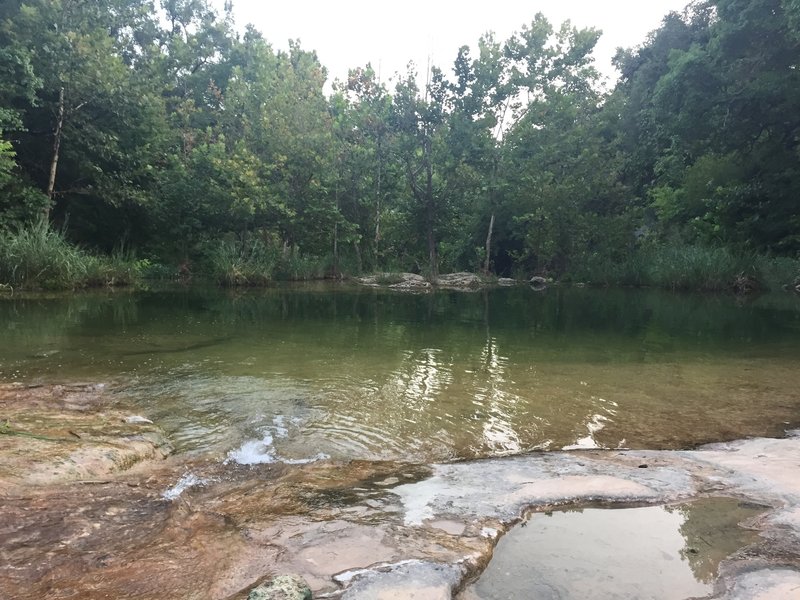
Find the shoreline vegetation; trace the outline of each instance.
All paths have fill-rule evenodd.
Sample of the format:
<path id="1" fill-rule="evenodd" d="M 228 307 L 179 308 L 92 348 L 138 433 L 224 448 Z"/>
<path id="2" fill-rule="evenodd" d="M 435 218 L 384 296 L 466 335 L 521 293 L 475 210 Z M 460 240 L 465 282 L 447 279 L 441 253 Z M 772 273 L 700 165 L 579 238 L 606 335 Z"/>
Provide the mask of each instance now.
<path id="1" fill-rule="evenodd" d="M 0 5 L 0 284 L 14 289 L 68 289 L 130 285 L 149 278 L 206 278 L 226 287 L 263 286 L 275 281 L 357 277 L 372 273 L 416 273 L 435 283 L 441 273 L 471 272 L 526 281 L 535 276 L 565 283 L 744 293 L 797 285 L 800 278 L 800 180 L 797 160 L 800 142 L 800 7 L 775 0 L 698 0 L 669 15 L 637 47 L 619 50 L 613 61 L 619 78 L 608 87 L 596 68 L 594 51 L 601 34 L 597 29 L 553 24 L 540 12 L 504 40 L 490 33 L 453 51 L 452 61 L 382 78 L 370 64 L 355 66 L 345 78 L 331 81 L 317 54 L 296 41 L 279 50 L 255 28 L 237 29 L 230 9 L 218 11 L 209 0 L 178 2 L 130 0 L 66 3 L 49 0 L 28 0 Z"/>
<path id="2" fill-rule="evenodd" d="M 91 253 L 69 242 L 62 233 L 42 223 L 16 231 L 0 233 L 0 287 L 7 291 L 61 291 L 103 287 L 136 287 L 149 280 L 174 281 L 211 281 L 222 287 L 264 287 L 282 281 L 351 280 L 375 287 L 389 287 L 397 289 L 422 289 L 426 288 L 473 289 L 501 285 L 529 284 L 531 277 L 499 278 L 493 275 L 468 273 L 440 274 L 435 280 L 431 276 L 394 271 L 361 272 L 336 268 L 330 256 L 322 258 L 304 255 L 296 248 L 275 248 L 256 240 L 247 245 L 225 242 L 213 246 L 204 259 L 192 268 L 188 262 L 170 266 L 136 258 L 134 254 L 120 249 L 107 256 Z M 763 291 L 800 290 L 800 260 L 754 254 L 736 254 L 726 248 L 707 248 L 696 246 L 664 246 L 639 249 L 623 260 L 613 263 L 596 258 L 559 277 L 535 277 L 538 289 L 547 284 L 583 285 L 598 287 L 651 288 L 680 291 L 725 292 L 744 294 Z"/>

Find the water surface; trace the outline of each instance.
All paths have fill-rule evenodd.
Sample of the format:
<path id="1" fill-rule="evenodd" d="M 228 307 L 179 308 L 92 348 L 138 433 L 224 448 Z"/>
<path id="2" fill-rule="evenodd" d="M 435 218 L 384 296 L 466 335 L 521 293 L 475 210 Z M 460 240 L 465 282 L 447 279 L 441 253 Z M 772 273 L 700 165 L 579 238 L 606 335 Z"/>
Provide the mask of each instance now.
<path id="1" fill-rule="evenodd" d="M 789 293 L 741 302 L 732 297 L 583 289 L 553 289 L 540 294 L 524 287 L 473 293 L 444 292 L 416 295 L 330 285 L 286 287 L 247 292 L 194 289 L 7 299 L 0 300 L 0 381 L 105 381 L 121 403 L 162 424 L 182 451 L 212 451 L 236 461 L 308 460 L 317 457 L 440 460 L 514 453 L 527 450 L 594 447 L 675 448 L 750 435 L 775 435 L 798 423 L 800 400 L 796 384 L 800 353 L 800 301 Z"/>
<path id="2" fill-rule="evenodd" d="M 759 539 L 757 532 L 743 528 L 739 524 L 755 517 L 765 509 L 724 498 L 711 498 L 680 505 L 622 509 L 591 509 L 536 513 L 501 539 L 486 572 L 460 596 L 460 600 L 506 600 L 512 598 L 535 598 L 539 600 L 625 600 L 629 599 L 680 600 L 711 595 L 720 562 L 733 553 Z"/>

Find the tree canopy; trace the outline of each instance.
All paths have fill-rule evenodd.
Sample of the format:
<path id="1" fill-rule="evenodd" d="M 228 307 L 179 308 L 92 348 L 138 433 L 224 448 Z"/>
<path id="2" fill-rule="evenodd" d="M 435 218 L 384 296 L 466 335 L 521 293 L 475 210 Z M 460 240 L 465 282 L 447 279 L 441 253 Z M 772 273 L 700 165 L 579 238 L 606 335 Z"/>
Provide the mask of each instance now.
<path id="1" fill-rule="evenodd" d="M 454 50 L 454 63 L 420 73 L 413 64 L 390 89 L 369 64 L 352 69 L 347 79 L 326 87 L 327 72 L 314 53 L 291 41 L 288 51 L 276 50 L 254 27 L 238 33 L 228 12 L 216 13 L 206 0 L 9 0 L 0 5 L 0 230 L 45 219 L 81 245 L 107 251 L 122 243 L 157 261 L 197 261 L 215 244 L 255 241 L 277 252 L 298 251 L 328 259 L 329 272 L 400 269 L 433 274 L 443 270 L 472 269 L 500 274 L 567 273 L 598 260 L 617 261 L 642 245 L 697 244 L 796 257 L 800 249 L 800 3 L 795 0 L 700 0 L 669 16 L 639 47 L 619 50 L 614 61 L 621 77 L 612 90 L 603 89 L 592 56 L 600 31 L 553 25 L 540 13 L 503 42 L 488 33 L 473 45 Z"/>

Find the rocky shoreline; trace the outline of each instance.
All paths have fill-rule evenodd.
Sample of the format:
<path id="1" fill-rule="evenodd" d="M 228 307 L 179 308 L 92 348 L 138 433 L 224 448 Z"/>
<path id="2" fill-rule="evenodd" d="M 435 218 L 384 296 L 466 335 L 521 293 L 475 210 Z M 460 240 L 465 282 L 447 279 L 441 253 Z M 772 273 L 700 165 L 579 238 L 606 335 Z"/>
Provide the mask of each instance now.
<path id="1" fill-rule="evenodd" d="M 410 273 L 383 273 L 357 278 L 356 282 L 367 287 L 384 288 L 396 291 L 415 292 L 426 292 L 440 289 L 462 291 L 476 291 L 492 287 L 511 287 L 525 284 L 527 282 L 509 278 L 482 277 L 474 273 L 466 272 L 442 274 L 433 281 L 418 274 Z M 548 286 L 548 281 L 540 277 L 533 277 L 528 283 L 537 291 L 543 290 Z"/>
<path id="2" fill-rule="evenodd" d="M 246 598 L 251 589 L 279 574 L 295 573 L 308 582 L 314 598 L 370 599 L 381 598 L 454 599 L 489 563 L 498 540 L 527 513 L 552 510 L 557 507 L 666 505 L 702 498 L 727 497 L 765 507 L 762 515 L 747 525 L 758 530 L 761 539 L 722 560 L 712 597 L 725 600 L 797 598 L 800 585 L 800 437 L 742 440 L 685 451 L 595 450 L 541 453 L 435 465 L 361 461 L 238 466 L 207 457 L 173 455 L 158 427 L 116 405 L 103 386 L 0 386 L 0 500 L 0 596 L 21 599 L 76 596 L 83 598 Z"/>

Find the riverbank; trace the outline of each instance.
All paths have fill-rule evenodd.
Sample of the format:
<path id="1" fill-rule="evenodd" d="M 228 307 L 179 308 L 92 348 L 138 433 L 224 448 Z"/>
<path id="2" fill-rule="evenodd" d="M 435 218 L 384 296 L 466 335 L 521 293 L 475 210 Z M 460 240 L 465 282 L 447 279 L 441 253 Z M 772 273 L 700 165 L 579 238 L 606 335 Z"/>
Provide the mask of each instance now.
<path id="1" fill-rule="evenodd" d="M 759 532 L 759 540 L 723 558 L 713 585 L 713 598 L 789 598 L 800 582 L 800 480 L 795 476 L 800 459 L 800 437 L 748 440 L 708 446 L 692 451 L 601 451 L 551 452 L 433 465 L 376 461 L 322 461 L 304 464 L 274 463 L 244 466 L 218 456 L 171 455 L 157 427 L 120 407 L 112 391 L 102 386 L 16 386 L 0 388 L 0 404 L 6 424 L 0 439 L 2 478 L 0 589 L 3 595 L 23 600 L 70 592 L 85 598 L 118 597 L 157 598 L 236 598 L 272 574 L 295 573 L 305 578 L 316 597 L 357 599 L 382 597 L 452 598 L 489 564 L 496 542 L 526 514 L 550 511 L 560 507 L 670 505 L 705 498 L 733 498 L 762 507 L 764 512 L 746 524 Z"/>
<path id="2" fill-rule="evenodd" d="M 565 272 L 546 277 L 536 275 L 518 279 L 462 271 L 438 275 L 434 278 L 408 272 L 379 272 L 364 274 L 360 268 L 343 268 L 330 257 L 318 257 L 304 254 L 297 248 L 276 248 L 257 240 L 244 244 L 223 242 L 211 243 L 194 259 L 185 258 L 180 264 L 168 266 L 148 259 L 137 260 L 134 254 L 120 248 L 109 255 L 91 253 L 69 242 L 62 232 L 53 230 L 44 222 L 14 232 L 0 231 L 0 291 L 11 292 L 26 290 L 72 290 L 96 287 L 141 286 L 146 280 L 191 282 L 204 280 L 224 288 L 263 288 L 281 281 L 351 280 L 361 285 L 416 292 L 438 289 L 469 291 L 499 286 L 529 285 L 540 292 L 555 283 L 611 287 L 626 287 L 743 294 L 781 289 L 800 292 L 800 261 L 794 258 L 749 254 L 737 254 L 722 248 L 664 246 L 635 250 L 622 261 L 611 261 L 590 257 Z"/>

